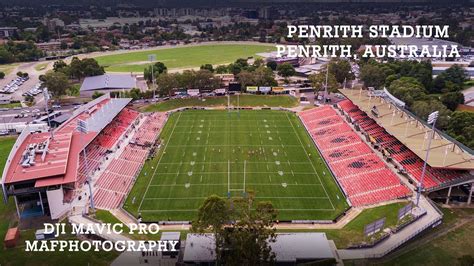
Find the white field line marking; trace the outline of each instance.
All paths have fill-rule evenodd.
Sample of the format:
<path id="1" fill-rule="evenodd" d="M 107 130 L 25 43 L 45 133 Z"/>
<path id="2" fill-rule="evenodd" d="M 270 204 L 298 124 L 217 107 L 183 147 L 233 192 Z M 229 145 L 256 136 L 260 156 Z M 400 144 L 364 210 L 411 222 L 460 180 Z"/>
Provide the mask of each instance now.
<path id="1" fill-rule="evenodd" d="M 271 162 L 265 161 L 266 162 L 251 161 L 247 161 L 247 164 L 268 164 L 272 165 L 276 163 L 275 162 Z M 181 162 L 173 162 L 165 163 L 163 162 L 159 164 L 162 165 L 172 165 L 181 164 Z M 291 162 L 292 166 L 294 164 L 311 164 L 308 162 Z M 227 164 L 227 161 L 223 161 L 221 162 L 211 162 L 214 164 Z M 201 161 L 203 162 L 195 162 L 195 164 L 206 164 L 209 162 L 205 161 Z M 232 161 L 229 163 L 234 164 L 240 164 L 243 163 L 238 161 L 236 162 L 232 162 Z M 207 151 L 207 147 L 205 151 L 206 153 Z"/>
<path id="2" fill-rule="evenodd" d="M 301 145 L 305 151 L 305 154 L 309 162 L 310 160 L 311 164 L 311 165 L 321 184 L 323 184 L 323 183 L 317 172 L 316 168 L 315 168 L 313 163 L 307 152 L 305 147 L 291 121 L 287 113 L 286 115 L 288 120 L 291 124 L 293 128 L 295 134 L 296 134 L 299 141 Z M 333 209 L 334 210 L 335 210 L 334 206 L 326 190 L 324 185 L 322 185 L 324 191 L 330 202 Z"/>
<path id="3" fill-rule="evenodd" d="M 142 212 L 196 212 L 199 210 L 197 209 L 172 209 L 166 210 L 163 209 L 159 210 L 139 210 Z M 282 211 L 335 211 L 332 209 L 322 209 L 318 208 L 304 209 L 280 209 L 276 208 L 277 210 Z M 253 207 L 252 210 L 254 210 Z"/>
<path id="4" fill-rule="evenodd" d="M 231 125 L 227 126 L 211 126 L 208 128 L 217 129 L 221 128 L 224 129 L 229 129 L 229 127 L 232 128 L 236 128 L 241 127 L 238 125 Z M 275 125 L 275 128 L 287 128 L 291 128 L 291 126 L 284 126 L 280 125 L 277 127 Z M 187 125 L 185 126 L 177 126 L 177 128 L 189 128 L 191 127 Z M 260 123 L 256 123 L 257 126 L 261 124 Z"/>
<path id="5" fill-rule="evenodd" d="M 143 201 L 154 178 L 157 170 L 162 158 L 164 157 L 166 149 L 171 138 L 177 123 L 178 123 L 180 117 L 182 113 L 181 111 L 175 123 L 171 133 L 168 140 L 165 145 L 161 154 L 161 156 L 156 165 L 153 174 L 153 176 L 151 177 L 147 187 L 145 193 L 144 193 L 138 209 L 140 211 Z"/>
<path id="6" fill-rule="evenodd" d="M 281 187 L 281 183 L 247 183 L 248 186 L 276 186 Z M 229 184 L 227 183 L 219 183 L 221 184 L 213 183 L 200 184 L 198 183 L 193 183 L 189 185 L 192 186 L 226 186 Z M 156 187 L 184 187 L 185 183 L 181 184 L 162 184 L 156 185 L 152 184 L 149 186 Z M 292 184 L 288 183 L 287 186 L 324 186 L 321 184 L 314 183 L 296 184 Z M 232 185 L 241 185 L 241 183 L 229 183 Z"/>
<path id="7" fill-rule="evenodd" d="M 244 172 L 243 177 L 244 175 L 243 186 L 243 192 L 245 192 L 246 175 L 246 160 L 244 160 Z"/>
<path id="8" fill-rule="evenodd" d="M 327 200 L 327 197 L 255 197 L 255 199 L 320 199 Z M 155 198 L 145 198 L 145 200 L 192 200 L 201 199 L 205 199 L 208 197 L 185 197 L 167 198 L 162 198 L 159 197 Z"/>
<path id="9" fill-rule="evenodd" d="M 277 174 L 278 172 L 279 171 L 260 172 L 247 172 L 241 171 L 243 172 L 234 172 L 232 173 L 241 174 L 246 174 L 244 173 L 251 174 Z M 228 176 L 230 176 L 230 172 L 229 171 L 225 171 L 223 172 L 195 172 L 195 174 L 224 174 L 229 173 Z M 173 175 L 179 173 L 177 174 L 181 173 L 179 171 L 177 172 L 164 172 L 156 173 L 159 175 Z M 295 172 L 295 174 L 300 175 L 314 175 L 314 172 Z"/>
<path id="10" fill-rule="evenodd" d="M 260 131 L 251 130 L 245 131 L 238 130 L 234 131 L 217 131 L 213 133 L 215 134 L 219 134 L 236 133 L 257 133 Z M 176 131 L 175 134 L 183 134 L 196 133 L 198 132 L 181 131 Z M 284 133 L 289 133 L 293 131 L 291 130 L 287 130 L 289 131 L 280 131 Z M 280 140 L 281 142 L 281 137 Z"/>
<path id="11" fill-rule="evenodd" d="M 208 145 L 202 144 L 204 145 L 169 145 L 169 147 L 178 147 L 176 148 L 183 147 L 279 147 L 283 145 L 279 144 L 275 145 L 267 144 L 263 145 L 263 144 L 258 145 L 252 144 L 224 144 L 226 145 L 212 144 Z M 283 147 L 301 147 L 301 145 L 286 145 Z"/>
<path id="12" fill-rule="evenodd" d="M 228 183 L 227 181 L 228 187 L 228 194 L 230 191 L 230 160 L 228 160 L 228 172 L 227 170 L 228 178 Z"/>

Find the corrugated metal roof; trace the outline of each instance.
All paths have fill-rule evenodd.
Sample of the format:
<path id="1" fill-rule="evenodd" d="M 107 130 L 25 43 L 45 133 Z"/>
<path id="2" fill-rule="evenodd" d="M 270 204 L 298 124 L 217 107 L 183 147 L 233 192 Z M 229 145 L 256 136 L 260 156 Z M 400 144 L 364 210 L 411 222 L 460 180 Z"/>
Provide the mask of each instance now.
<path id="1" fill-rule="evenodd" d="M 129 89 L 136 88 L 137 86 L 135 77 L 129 74 L 104 74 L 104 75 L 89 77 L 85 78 L 81 86 L 80 91 L 87 91 L 105 89 Z"/>

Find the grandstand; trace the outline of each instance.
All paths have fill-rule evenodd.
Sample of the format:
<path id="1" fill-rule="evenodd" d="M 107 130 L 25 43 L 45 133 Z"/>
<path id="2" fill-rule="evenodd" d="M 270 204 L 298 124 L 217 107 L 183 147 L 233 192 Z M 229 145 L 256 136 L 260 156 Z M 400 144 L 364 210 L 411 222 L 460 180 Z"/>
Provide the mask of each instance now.
<path id="1" fill-rule="evenodd" d="M 370 205 L 389 200 L 406 197 L 410 195 L 410 191 L 401 181 L 370 148 L 347 124 L 337 113 L 332 107 L 328 106 L 322 107 L 301 112 L 299 115 L 309 133 L 316 144 L 346 195 L 349 199 L 353 206 L 357 206 Z"/>
<path id="2" fill-rule="evenodd" d="M 157 118 L 164 120 L 163 116 L 153 115 L 149 117 L 144 117 L 139 113 L 126 107 L 131 99 L 113 99 L 107 94 L 77 109 L 69 119 L 59 127 L 49 132 L 36 132 L 28 128 L 21 133 L 10 153 L 2 177 L 2 187 L 6 201 L 9 196 L 13 197 L 16 203 L 18 214 L 21 218 L 46 215 L 56 219 L 68 213 L 70 209 L 82 200 L 87 202 L 90 197 L 83 187 L 89 177 L 100 176 L 96 178 L 91 178 L 91 182 L 94 186 L 94 197 L 97 201 L 97 206 L 106 208 L 118 206 L 132 184 L 144 161 L 148 154 L 148 150 L 142 147 L 127 143 L 137 130 L 142 138 L 149 141 L 157 136 L 156 126 L 151 127 L 148 123 L 140 123 L 144 120 L 155 124 Z M 87 125 L 87 132 L 83 133 L 79 132 L 77 128 L 80 121 Z M 85 161 L 84 151 L 87 157 Z M 143 124 L 147 127 L 141 128 Z"/>
<path id="3" fill-rule="evenodd" d="M 421 180 L 422 170 L 424 159 L 427 133 L 430 129 L 421 121 L 400 106 L 400 102 L 389 94 L 355 90 L 340 90 L 348 99 L 338 103 L 337 107 L 343 116 L 361 132 L 373 146 L 381 152 L 387 160 L 391 162 L 401 173 L 409 178 L 412 182 L 418 184 Z M 474 159 L 473 151 L 437 130 L 433 143 L 424 180 L 424 189 L 429 192 L 473 182 Z M 471 202 L 472 188 L 468 198 L 469 203 Z M 449 200 L 451 188 L 446 196 Z"/>
<path id="4" fill-rule="evenodd" d="M 118 208 L 126 197 L 131 187 L 134 183 L 138 175 L 149 152 L 148 148 L 155 142 L 162 127 L 166 119 L 166 115 L 157 112 L 146 117 L 140 127 L 138 127 L 134 135 L 118 157 L 112 160 L 103 173 L 99 176 L 95 185 L 94 201 L 97 208 L 106 209 L 111 209 Z"/>

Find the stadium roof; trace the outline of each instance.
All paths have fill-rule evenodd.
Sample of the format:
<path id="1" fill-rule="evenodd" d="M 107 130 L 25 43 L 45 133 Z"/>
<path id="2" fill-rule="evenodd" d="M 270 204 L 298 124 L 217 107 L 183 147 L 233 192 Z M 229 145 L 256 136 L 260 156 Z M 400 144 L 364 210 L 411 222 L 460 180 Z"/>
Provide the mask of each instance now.
<path id="1" fill-rule="evenodd" d="M 90 77 L 86 77 L 83 82 L 81 86 L 80 91 L 89 91 L 107 89 L 132 89 L 137 87 L 136 78 L 129 74 L 105 74 L 97 76 Z"/>
<path id="2" fill-rule="evenodd" d="M 340 92 L 344 95 L 381 126 L 390 134 L 395 137 L 419 157 L 424 160 L 428 144 L 427 137 L 430 129 L 427 125 L 409 112 L 398 107 L 389 100 L 384 97 L 374 96 L 370 97 L 368 91 L 364 90 L 359 90 L 341 89 Z M 435 136 L 432 142 L 430 150 L 430 155 L 427 163 L 432 167 L 436 168 L 459 169 L 465 169 L 474 170 L 474 160 L 473 151 L 441 132 L 437 130 Z M 380 115 L 375 116 L 371 111 L 375 105 Z"/>
<path id="3" fill-rule="evenodd" d="M 74 112 L 73 116 L 59 127 L 53 131 L 53 139 L 50 132 L 37 133 L 28 128 L 22 131 L 10 153 L 3 174 L 2 183 L 9 184 L 35 180 L 35 187 L 41 187 L 53 185 L 58 185 L 75 182 L 77 178 L 77 174 L 79 163 L 79 154 L 112 120 L 129 102 L 132 99 L 110 99 L 109 93 L 81 107 Z M 76 127 L 79 119 L 87 122 L 88 134 L 83 134 L 77 131 Z M 24 163 L 27 157 L 33 158 L 33 163 Z M 36 147 L 33 153 L 27 153 L 32 150 L 34 145 Z M 40 148 L 44 145 L 45 149 Z"/>
<path id="4" fill-rule="evenodd" d="M 321 259 L 335 258 L 325 234 L 326 233 L 281 233 L 276 235 L 275 242 L 268 243 L 275 254 L 276 263 L 288 263 L 292 264 L 298 261 L 309 261 Z M 191 234 L 187 234 L 185 251 L 184 252 L 183 261 L 195 263 L 202 262 L 212 262 L 216 260 L 215 249 L 215 239 L 214 234 L 210 233 L 200 234 Z"/>
<path id="5" fill-rule="evenodd" d="M 288 262 L 295 263 L 298 261 L 325 259 L 334 258 L 334 256 L 327 240 L 325 233 L 281 233 L 276 235 L 276 241 L 269 243 L 273 252 L 275 253 L 275 258 L 277 262 Z"/>

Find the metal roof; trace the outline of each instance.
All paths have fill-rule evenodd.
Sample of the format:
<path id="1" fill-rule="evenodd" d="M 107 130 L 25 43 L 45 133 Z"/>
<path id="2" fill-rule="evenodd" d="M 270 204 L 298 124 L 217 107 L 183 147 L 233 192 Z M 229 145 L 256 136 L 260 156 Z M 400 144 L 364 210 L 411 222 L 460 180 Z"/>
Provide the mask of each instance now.
<path id="1" fill-rule="evenodd" d="M 105 89 L 129 89 L 136 88 L 137 86 L 136 78 L 129 74 L 103 74 L 105 75 L 94 76 L 85 78 L 81 86 L 80 91 L 89 91 Z"/>
<path id="2" fill-rule="evenodd" d="M 277 262 L 293 262 L 305 260 L 313 260 L 335 258 L 325 234 L 326 233 L 280 233 L 276 235 L 275 242 L 268 243 L 275 254 L 275 258 Z M 203 234 L 187 234 L 186 245 L 183 260 L 185 262 L 192 262 L 196 263 L 201 262 L 214 262 L 216 258 L 215 251 L 215 239 L 213 234 L 209 233 Z"/>

